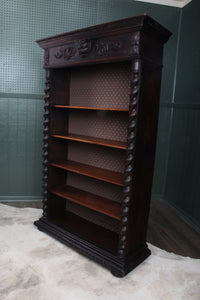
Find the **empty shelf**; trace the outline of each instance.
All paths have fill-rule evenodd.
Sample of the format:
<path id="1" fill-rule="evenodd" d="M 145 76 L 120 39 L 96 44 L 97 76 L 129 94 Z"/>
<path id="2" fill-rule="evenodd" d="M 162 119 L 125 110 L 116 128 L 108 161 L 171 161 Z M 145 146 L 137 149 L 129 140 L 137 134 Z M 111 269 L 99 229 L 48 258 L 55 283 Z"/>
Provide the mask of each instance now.
<path id="1" fill-rule="evenodd" d="M 51 193 L 63 198 L 79 204 L 86 207 L 104 214 L 118 220 L 120 220 L 121 205 L 118 203 L 109 199 L 104 198 L 88 192 L 69 186 L 65 185 L 61 185 L 50 189 Z"/>
<path id="2" fill-rule="evenodd" d="M 126 149 L 126 142 L 111 140 L 100 138 L 93 137 L 80 135 L 72 134 L 65 135 L 61 134 L 53 134 L 52 137 L 63 139 L 70 140 L 87 143 L 92 144 L 94 144 L 108 147 L 120 149 Z"/>
<path id="3" fill-rule="evenodd" d="M 77 162 L 66 160 L 68 161 L 54 162 L 50 165 L 66 170 L 83 175 L 97 179 L 103 181 L 114 184 L 119 186 L 123 186 L 123 174 L 116 172 L 96 167 L 84 164 Z"/>

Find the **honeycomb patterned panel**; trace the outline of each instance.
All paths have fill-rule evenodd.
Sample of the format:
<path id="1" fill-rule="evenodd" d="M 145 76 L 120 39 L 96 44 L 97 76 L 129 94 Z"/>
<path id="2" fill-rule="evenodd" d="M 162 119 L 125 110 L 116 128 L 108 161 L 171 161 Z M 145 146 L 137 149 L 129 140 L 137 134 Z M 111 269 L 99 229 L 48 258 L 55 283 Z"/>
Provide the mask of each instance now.
<path id="1" fill-rule="evenodd" d="M 69 125 L 68 129 L 70 134 L 77 134 L 95 137 L 108 139 L 126 142 L 127 137 L 128 113 L 123 112 L 123 113 L 116 112 L 94 111 L 89 111 L 81 110 L 83 111 L 71 110 L 69 117 Z"/>
<path id="2" fill-rule="evenodd" d="M 93 223 L 103 227 L 114 232 L 119 232 L 120 226 L 120 225 L 119 221 L 116 220 L 100 213 L 77 204 L 69 201 L 66 201 L 66 209 L 71 212 Z"/>
<path id="3" fill-rule="evenodd" d="M 119 62 L 121 63 L 95 65 L 90 67 L 74 68 L 72 70 L 71 77 L 70 100 L 71 105 L 84 106 L 89 106 L 119 108 L 128 108 L 129 104 L 130 84 L 131 69 L 130 62 Z"/>
<path id="4" fill-rule="evenodd" d="M 117 202 L 121 202 L 123 196 L 122 192 L 123 188 L 115 185 L 91 178 L 73 173 L 69 172 L 68 171 L 67 180 L 67 185 L 69 185 L 85 191 L 90 192 L 95 194 L 112 200 Z"/>
<path id="5" fill-rule="evenodd" d="M 68 142 L 68 159 L 74 161 L 98 167 L 105 169 L 108 169 L 114 171 L 123 173 L 124 172 L 125 160 L 125 151 L 121 150 L 104 147 L 93 145 L 81 143 L 77 144 L 76 142 Z"/>

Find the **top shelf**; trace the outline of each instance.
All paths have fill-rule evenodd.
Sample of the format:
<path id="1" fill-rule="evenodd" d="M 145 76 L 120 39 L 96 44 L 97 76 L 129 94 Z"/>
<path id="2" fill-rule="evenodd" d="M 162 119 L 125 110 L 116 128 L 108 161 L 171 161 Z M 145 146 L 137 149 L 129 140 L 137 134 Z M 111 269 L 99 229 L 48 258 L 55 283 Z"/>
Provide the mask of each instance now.
<path id="1" fill-rule="evenodd" d="M 88 107 L 80 106 L 64 105 L 52 105 L 53 108 L 61 108 L 70 109 L 91 110 L 95 110 L 108 111 L 112 111 L 127 112 L 130 110 L 128 109 L 116 108 L 112 108 L 96 107 Z"/>

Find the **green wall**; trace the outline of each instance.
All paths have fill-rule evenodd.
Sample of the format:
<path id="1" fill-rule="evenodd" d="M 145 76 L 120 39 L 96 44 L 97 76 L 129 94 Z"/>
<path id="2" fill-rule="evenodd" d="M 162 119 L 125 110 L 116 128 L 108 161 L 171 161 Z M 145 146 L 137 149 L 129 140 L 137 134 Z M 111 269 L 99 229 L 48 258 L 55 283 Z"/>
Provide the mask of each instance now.
<path id="1" fill-rule="evenodd" d="M 194 224 L 200 228 L 200 140 L 200 41 L 199 37 L 200 31 L 200 20 L 199 16 L 200 8 L 200 0 L 194 0 L 182 9 L 181 14 L 181 22 L 178 52 L 177 71 L 174 101 L 171 108 L 172 114 L 172 122 L 168 163 L 168 168 L 166 180 L 165 194 L 165 200 L 174 206 Z"/>
<path id="2" fill-rule="evenodd" d="M 179 44 L 184 44 L 184 29 L 181 22 L 189 17 L 185 11 L 178 8 L 128 0 L 62 0 L 58 1 L 52 0 L 1 0 L 0 7 L 0 31 L 1 37 L 0 52 L 1 67 L 0 78 L 0 138 L 1 142 L 0 159 L 0 200 L 24 200 L 41 199 L 42 149 L 42 126 L 44 78 L 43 63 L 43 51 L 33 42 L 36 39 L 80 28 L 139 14 L 145 12 L 172 31 L 173 35 L 165 46 L 163 76 L 161 94 L 161 100 L 154 180 L 152 197 L 165 199 L 179 206 L 174 199 L 182 197 L 178 192 L 179 188 L 177 184 L 174 188 L 170 184 L 170 178 L 176 178 L 173 168 L 175 157 L 173 157 L 174 149 L 177 142 L 174 125 L 178 131 L 177 123 L 182 131 L 181 122 L 184 118 L 179 119 L 180 109 L 175 114 L 175 100 L 180 103 L 181 91 L 182 80 L 186 80 L 180 67 L 185 59 L 180 50 Z M 192 162 L 191 158 L 188 162 L 188 168 Z M 179 158 L 180 167 L 182 168 L 180 157 Z M 195 125 L 199 125 L 197 119 Z M 176 73 L 181 75 L 176 77 Z M 194 102 L 198 100 L 189 100 Z M 196 114 L 196 105 L 194 109 Z"/>

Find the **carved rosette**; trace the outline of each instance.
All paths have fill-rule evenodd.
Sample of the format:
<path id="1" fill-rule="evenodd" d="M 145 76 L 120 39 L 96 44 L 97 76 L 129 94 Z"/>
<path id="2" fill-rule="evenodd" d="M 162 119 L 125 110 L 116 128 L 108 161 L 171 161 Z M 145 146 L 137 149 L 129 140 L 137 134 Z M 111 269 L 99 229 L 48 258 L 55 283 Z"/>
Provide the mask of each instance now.
<path id="1" fill-rule="evenodd" d="M 137 122 L 137 118 L 138 106 L 140 87 L 141 67 L 141 63 L 139 59 L 135 59 L 133 62 L 132 69 L 131 90 L 129 112 L 129 120 L 127 136 L 126 166 L 125 167 L 124 180 L 123 197 L 121 215 L 121 225 L 120 229 L 119 240 L 118 255 L 123 257 L 125 253 L 127 235 L 128 227 L 128 218 L 131 199 L 133 195 L 134 183 L 134 176 L 135 154 L 136 127 Z"/>
<path id="2" fill-rule="evenodd" d="M 49 116 L 50 112 L 49 113 L 50 105 L 50 70 L 48 69 L 46 69 L 45 95 L 44 100 L 45 98 L 44 111 L 44 129 L 43 134 L 44 132 L 43 143 L 43 217 L 46 218 L 47 218 L 47 202 L 48 188 L 47 190 L 48 184 L 48 148 L 49 130 L 49 126 L 50 120 Z"/>
<path id="3" fill-rule="evenodd" d="M 65 60 L 69 60 L 70 59 L 74 56 L 75 56 L 76 52 L 76 48 L 74 47 L 65 47 L 67 48 L 62 48 L 58 49 L 56 53 L 54 55 L 55 58 L 59 59 L 63 57 Z"/>

